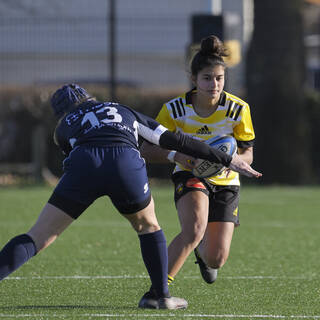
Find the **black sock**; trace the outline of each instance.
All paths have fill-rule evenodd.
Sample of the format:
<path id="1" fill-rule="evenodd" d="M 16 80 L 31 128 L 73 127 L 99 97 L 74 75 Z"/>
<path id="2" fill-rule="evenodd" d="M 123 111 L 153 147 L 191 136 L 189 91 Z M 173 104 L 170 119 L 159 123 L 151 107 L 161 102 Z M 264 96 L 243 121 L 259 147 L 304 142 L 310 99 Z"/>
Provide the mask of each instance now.
<path id="1" fill-rule="evenodd" d="M 168 287 L 167 278 L 168 262 L 168 258 L 166 240 L 163 232 L 164 231 L 160 230 L 155 232 L 141 235 L 139 235 L 141 251 L 144 262 L 149 274 L 152 283 L 152 287 L 155 291 L 158 297 L 170 297 Z"/>
<path id="2" fill-rule="evenodd" d="M 22 234 L 17 236 L 9 241 L 0 252 L 0 281 L 16 270 L 36 254 L 36 247 L 34 242 L 31 237 L 26 234 Z"/>

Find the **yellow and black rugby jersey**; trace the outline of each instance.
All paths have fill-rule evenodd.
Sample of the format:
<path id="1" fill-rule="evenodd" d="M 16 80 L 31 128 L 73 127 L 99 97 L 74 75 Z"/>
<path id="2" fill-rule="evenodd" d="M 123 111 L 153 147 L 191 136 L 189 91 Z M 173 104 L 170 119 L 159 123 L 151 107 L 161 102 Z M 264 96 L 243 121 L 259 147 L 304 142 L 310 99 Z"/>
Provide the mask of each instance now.
<path id="1" fill-rule="evenodd" d="M 205 118 L 199 116 L 195 111 L 192 105 L 191 95 L 196 91 L 194 89 L 175 98 L 165 103 L 162 107 L 156 119 L 160 123 L 173 132 L 183 132 L 196 138 L 204 141 L 218 135 L 232 135 L 237 140 L 238 148 L 247 148 L 253 146 L 255 136 L 251 118 L 250 109 L 247 103 L 235 96 L 224 91 L 221 95 L 217 110 L 212 114 Z M 227 179 L 225 172 L 220 175 L 206 179 L 212 183 L 218 185 L 240 185 L 239 174 L 235 172 L 231 172 Z M 184 170 L 188 170 L 179 165 L 176 165 L 174 172 Z"/>

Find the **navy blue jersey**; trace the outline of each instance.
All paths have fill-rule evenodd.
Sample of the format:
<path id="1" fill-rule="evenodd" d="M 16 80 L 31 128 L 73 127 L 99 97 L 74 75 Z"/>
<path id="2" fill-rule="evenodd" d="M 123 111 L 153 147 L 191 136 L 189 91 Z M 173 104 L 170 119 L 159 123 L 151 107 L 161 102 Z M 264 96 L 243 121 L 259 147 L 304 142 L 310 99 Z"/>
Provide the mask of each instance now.
<path id="1" fill-rule="evenodd" d="M 130 146 L 138 150 L 138 137 L 139 135 L 146 140 L 167 149 L 173 149 L 192 156 L 228 166 L 232 159 L 232 157 L 221 151 L 213 148 L 186 135 L 174 134 L 160 124 L 155 120 L 118 103 L 90 101 L 79 106 L 75 109 L 64 116 L 59 122 L 54 134 L 55 142 L 67 156 L 75 146 L 84 145 L 109 147 L 112 146 Z"/>
<path id="2" fill-rule="evenodd" d="M 126 106 L 117 103 L 107 102 L 103 103 L 94 101 L 90 101 L 81 105 L 77 108 L 66 115 L 60 120 L 55 131 L 55 141 L 65 154 L 69 154 L 73 147 L 83 144 L 88 144 L 98 146 L 128 145 L 138 149 L 138 137 L 139 135 L 153 144 L 159 144 L 160 137 L 167 129 L 151 118 L 133 110 Z"/>

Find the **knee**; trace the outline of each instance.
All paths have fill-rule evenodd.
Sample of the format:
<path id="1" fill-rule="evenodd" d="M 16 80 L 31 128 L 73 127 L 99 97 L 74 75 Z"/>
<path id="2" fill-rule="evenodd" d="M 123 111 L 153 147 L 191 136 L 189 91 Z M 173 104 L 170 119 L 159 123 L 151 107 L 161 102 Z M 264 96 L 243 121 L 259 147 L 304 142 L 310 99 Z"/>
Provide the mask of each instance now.
<path id="1" fill-rule="evenodd" d="M 130 218 L 130 222 L 133 228 L 138 234 L 143 233 L 147 233 L 154 232 L 160 230 L 160 227 L 156 219 L 148 219 L 148 218 L 144 216 L 142 217 L 138 217 L 138 216 L 131 219 Z"/>
<path id="2" fill-rule="evenodd" d="M 184 242 L 189 245 L 190 245 L 194 248 L 196 248 L 199 244 L 202 239 L 203 235 L 202 235 L 198 233 L 194 233 L 192 234 L 188 234 L 184 236 Z"/>
<path id="3" fill-rule="evenodd" d="M 151 197 L 151 201 L 147 207 L 133 214 L 125 214 L 124 216 L 130 223 L 135 231 L 139 234 L 155 232 L 161 229 L 156 216 L 154 208 L 154 203 L 152 198 Z"/>
<path id="4" fill-rule="evenodd" d="M 143 233 L 148 233 L 155 232 L 161 229 L 159 225 L 160 224 L 154 223 L 142 222 L 138 222 L 136 223 L 132 223 L 132 225 L 134 229 L 138 234 Z"/>
<path id="5" fill-rule="evenodd" d="M 206 261 L 209 267 L 216 269 L 218 269 L 222 267 L 225 263 L 227 261 L 228 255 L 226 254 L 221 253 L 221 254 L 211 256 L 207 257 Z"/>
<path id="6" fill-rule="evenodd" d="M 185 243 L 194 247 L 194 248 L 198 246 L 203 237 L 205 232 L 205 228 L 195 226 L 192 230 L 185 230 L 183 229 L 181 233 L 183 239 Z"/>

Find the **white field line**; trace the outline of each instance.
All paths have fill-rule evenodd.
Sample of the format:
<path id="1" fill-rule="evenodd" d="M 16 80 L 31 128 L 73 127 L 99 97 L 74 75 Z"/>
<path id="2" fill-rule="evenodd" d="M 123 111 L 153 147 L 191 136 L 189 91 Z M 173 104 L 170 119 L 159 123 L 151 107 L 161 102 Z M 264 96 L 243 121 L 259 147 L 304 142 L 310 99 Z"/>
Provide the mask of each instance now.
<path id="1" fill-rule="evenodd" d="M 149 314 L 143 315 L 138 314 L 120 315 L 114 315 L 100 314 L 102 315 L 95 314 L 89 315 L 91 314 L 86 314 L 83 316 L 90 316 L 101 317 L 105 316 L 112 317 L 137 317 L 135 316 L 142 317 L 157 317 L 188 318 L 206 318 L 210 319 L 221 318 L 241 318 L 262 319 L 260 318 L 269 319 L 293 319 L 297 318 L 302 319 L 320 319 L 320 315 L 315 316 L 295 315 L 286 316 L 280 315 L 246 315 L 224 314 L 185 314 L 181 315 L 175 314 Z"/>
<path id="2" fill-rule="evenodd" d="M 248 315 L 238 314 L 180 314 L 182 315 L 176 314 L 149 314 L 151 313 L 145 314 L 105 314 L 81 314 L 77 315 L 82 318 L 92 318 L 96 317 L 103 318 L 141 318 L 175 318 L 173 319 L 182 318 L 193 318 L 200 319 L 198 318 L 209 319 L 223 318 L 242 319 L 242 318 L 249 319 L 320 319 L 320 315 L 263 315 L 254 315 L 246 314 Z M 65 314 L 16 314 L 18 315 L 2 314 L 0 312 L 0 318 L 32 318 L 36 317 L 37 319 L 41 317 L 46 319 L 53 318 L 67 318 L 71 315 Z"/>
<path id="3" fill-rule="evenodd" d="M 8 277 L 3 280 L 23 280 L 27 279 L 38 280 L 48 280 L 71 279 L 76 279 L 74 280 L 83 279 L 110 279 L 136 279 L 149 278 L 148 276 L 140 275 L 132 276 L 128 275 L 110 276 L 81 276 L 76 275 L 72 276 L 43 276 L 23 277 Z"/>
<path id="4" fill-rule="evenodd" d="M 28 279 L 37 280 L 46 280 L 73 279 L 77 280 L 78 279 L 93 279 L 91 280 L 100 279 L 137 279 L 150 278 L 146 275 L 119 275 L 111 276 L 105 275 L 98 276 L 73 275 L 69 276 L 43 276 L 21 277 L 8 277 L 3 280 L 24 280 Z M 262 280 L 266 279 L 277 280 L 285 279 L 298 280 L 312 280 L 317 278 L 317 276 L 222 276 L 218 279 L 237 280 Z M 197 279 L 201 276 L 185 276 L 182 278 L 189 279 Z"/>

